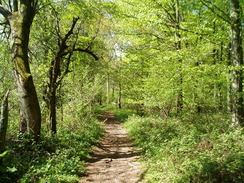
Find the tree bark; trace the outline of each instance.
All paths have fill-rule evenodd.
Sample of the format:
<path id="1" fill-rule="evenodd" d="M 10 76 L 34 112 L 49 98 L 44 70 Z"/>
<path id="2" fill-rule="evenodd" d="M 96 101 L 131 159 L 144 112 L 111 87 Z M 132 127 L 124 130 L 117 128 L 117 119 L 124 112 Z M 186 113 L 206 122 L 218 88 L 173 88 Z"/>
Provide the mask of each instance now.
<path id="1" fill-rule="evenodd" d="M 241 32 L 242 34 L 241 23 L 241 9 L 240 4 L 238 0 L 230 0 L 230 7 L 231 29 L 231 47 L 232 63 L 233 67 L 232 76 L 232 97 L 233 95 L 232 103 L 233 101 L 232 108 L 232 121 L 234 125 L 239 125 L 243 126 L 244 124 L 244 114 L 243 93 L 243 73 L 242 69 L 243 63 L 243 56 L 242 41 Z"/>
<path id="2" fill-rule="evenodd" d="M 110 78 L 109 73 L 107 77 L 106 88 L 107 102 L 109 105 L 110 101 Z"/>
<path id="3" fill-rule="evenodd" d="M 118 108 L 121 109 L 122 109 L 122 104 L 121 100 L 122 96 L 122 87 L 121 83 L 119 83 L 119 87 L 118 100 Z"/>
<path id="4" fill-rule="evenodd" d="M 19 2 L 19 6 L 15 4 L 15 9 L 16 11 L 12 13 L 1 6 L 0 7 L 0 12 L 8 21 L 10 25 L 11 29 L 11 45 L 12 59 L 14 66 L 14 75 L 16 80 L 18 91 L 18 96 L 20 108 L 20 132 L 29 132 L 34 135 L 35 138 L 38 139 L 40 135 L 41 121 L 41 115 L 39 103 L 31 72 L 30 71 L 28 53 L 29 38 L 31 26 L 35 15 L 35 8 L 37 1 L 33 0 L 23 0 Z"/>
<path id="5" fill-rule="evenodd" d="M 49 101 L 49 116 L 51 131 L 54 134 L 58 133 L 57 132 L 57 127 L 56 122 L 57 124 L 56 120 L 57 122 L 56 107 L 56 88 L 55 90 L 51 92 L 51 95 Z"/>
<path id="6" fill-rule="evenodd" d="M 9 91 L 6 92 L 8 93 L 6 93 L 1 106 L 0 124 L 0 154 L 4 152 L 5 150 L 5 142 L 7 129 L 8 123 L 8 97 Z"/>
<path id="7" fill-rule="evenodd" d="M 175 36 L 177 40 L 175 47 L 178 52 L 181 50 L 181 40 L 180 42 L 181 36 L 179 32 L 180 28 L 180 17 L 179 4 L 179 0 L 175 0 L 175 19 L 176 29 Z M 180 68 L 179 69 L 179 87 L 180 87 L 178 92 L 177 105 L 177 114 L 180 114 L 183 108 L 183 95 L 182 86 L 183 82 L 182 69 L 182 59 L 179 59 Z"/>
<path id="8" fill-rule="evenodd" d="M 232 79 L 228 77 L 230 76 L 228 75 L 231 75 L 231 71 L 229 71 L 227 77 L 226 82 L 227 80 L 227 108 L 228 112 L 230 112 L 231 114 L 232 110 L 232 101 L 231 92 L 232 88 L 230 83 Z M 229 67 L 231 64 L 231 43 L 229 43 L 227 47 L 228 48 L 227 51 L 227 66 Z"/>
<path id="9" fill-rule="evenodd" d="M 22 5 L 21 3 L 20 10 L 14 13 L 10 18 L 11 31 L 12 41 L 11 45 L 12 47 L 12 58 L 14 65 L 15 72 L 15 77 L 18 89 L 18 95 L 20 106 L 21 119 L 20 126 L 20 131 L 25 132 L 27 131 L 34 134 L 36 139 L 40 135 L 41 121 L 41 115 L 39 103 L 37 95 L 32 76 L 30 70 L 29 66 L 28 49 L 30 29 L 34 16 L 33 8 L 27 3 Z"/>
<path id="10" fill-rule="evenodd" d="M 49 112 L 48 116 L 50 125 L 50 127 L 52 134 L 56 134 L 57 132 L 57 127 L 56 108 L 56 97 L 57 87 L 59 86 L 60 82 L 57 81 L 59 76 L 60 76 L 60 66 L 61 58 L 62 58 L 61 54 L 65 49 L 60 48 L 60 49 L 54 59 L 51 63 L 49 74 L 49 83 L 47 89 L 47 102 Z"/>

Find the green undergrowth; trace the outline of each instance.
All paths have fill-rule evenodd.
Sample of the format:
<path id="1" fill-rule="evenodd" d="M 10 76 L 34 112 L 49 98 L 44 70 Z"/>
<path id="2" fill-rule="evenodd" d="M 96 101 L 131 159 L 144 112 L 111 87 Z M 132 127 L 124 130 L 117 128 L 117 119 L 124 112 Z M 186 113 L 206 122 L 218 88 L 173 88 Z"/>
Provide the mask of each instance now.
<path id="1" fill-rule="evenodd" d="M 6 183 L 12 182 L 29 183 L 37 182 L 44 183 L 74 183 L 79 181 L 81 174 L 85 171 L 84 162 L 88 159 L 91 152 L 91 146 L 97 142 L 99 138 L 103 133 L 103 130 L 100 124 L 96 119 L 93 118 L 87 121 L 81 122 L 74 127 L 66 128 L 63 130 L 59 130 L 56 136 L 51 136 L 44 132 L 40 142 L 36 142 L 23 136 L 16 139 L 11 139 L 9 140 L 7 149 L 9 149 L 7 153 L 4 157 L 4 161 L 0 169 L 0 183 Z"/>
<path id="2" fill-rule="evenodd" d="M 233 128 L 227 123 L 222 114 L 208 116 L 196 116 L 190 120 L 185 119 L 181 120 L 176 118 L 172 118 L 164 120 L 158 117 L 143 117 L 133 116 L 129 118 L 125 124 L 125 126 L 128 130 L 130 135 L 134 140 L 135 145 L 141 147 L 142 154 L 142 159 L 146 162 L 147 170 L 144 175 L 146 182 L 159 183 L 184 183 L 188 182 L 197 183 L 241 183 L 244 179 L 244 138 L 242 129 Z"/>
<path id="3" fill-rule="evenodd" d="M 129 118 L 127 117 L 134 115 L 132 114 L 136 113 L 131 110 L 127 109 L 123 109 L 115 108 L 117 107 L 110 105 L 112 106 L 100 106 L 94 110 L 95 114 L 101 114 L 105 111 L 102 110 L 105 110 L 110 111 L 114 113 L 118 121 L 123 122 L 124 122 Z"/>
<path id="4" fill-rule="evenodd" d="M 129 116 L 133 115 L 133 111 L 124 109 L 112 109 L 112 113 L 113 111 L 118 121 L 123 122 L 125 122 L 129 117 Z"/>
<path id="5" fill-rule="evenodd" d="M 100 114 L 104 114 L 104 110 L 106 110 L 102 108 L 104 107 L 96 107 L 94 110 L 94 114 L 99 115 Z"/>

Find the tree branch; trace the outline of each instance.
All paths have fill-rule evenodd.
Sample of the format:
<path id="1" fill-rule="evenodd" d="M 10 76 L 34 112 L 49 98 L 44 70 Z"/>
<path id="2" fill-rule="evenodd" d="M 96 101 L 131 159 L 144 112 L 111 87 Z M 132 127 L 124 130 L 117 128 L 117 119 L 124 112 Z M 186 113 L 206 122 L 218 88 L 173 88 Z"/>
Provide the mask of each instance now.
<path id="1" fill-rule="evenodd" d="M 175 29 L 181 30 L 187 32 L 193 33 L 193 34 L 205 36 L 209 35 L 209 34 L 197 32 L 187 29 L 179 25 L 180 26 L 172 25 L 174 24 L 161 23 L 164 25 L 168 27 L 171 27 Z"/>
<path id="2" fill-rule="evenodd" d="M 221 12 L 225 15 L 227 14 L 222 12 L 224 11 L 222 10 L 216 6 L 214 4 L 213 6 L 215 7 L 213 8 L 211 7 L 208 5 L 206 4 L 211 2 L 207 2 L 206 0 L 200 0 L 202 3 L 204 5 L 209 9 L 217 16 L 221 19 L 230 24 L 232 23 L 227 19 L 222 16 L 216 12 L 214 8 Z"/>
<path id="3" fill-rule="evenodd" d="M 58 83 L 55 85 L 59 86 L 61 83 L 64 77 L 70 72 L 71 72 L 69 69 L 70 64 L 71 62 L 71 58 L 73 54 L 73 50 L 72 52 L 71 50 L 67 59 L 67 62 L 65 70 L 63 73 L 58 79 L 56 83 Z"/>
<path id="4" fill-rule="evenodd" d="M 73 30 L 76 24 L 79 19 L 80 18 L 73 18 L 73 22 L 71 28 L 70 29 L 63 39 L 63 42 L 66 42 L 70 35 L 73 34 Z"/>
<path id="5" fill-rule="evenodd" d="M 9 22 L 7 21 L 3 22 L 0 22 L 0 26 L 5 25 L 9 25 Z"/>
<path id="6" fill-rule="evenodd" d="M 210 40 L 204 37 L 200 37 L 206 41 L 210 42 L 211 43 L 219 46 L 226 49 L 230 49 L 229 48 L 223 45 Z"/>
<path id="7" fill-rule="evenodd" d="M 78 18 L 73 18 L 73 22 L 71 27 L 69 31 L 67 33 L 63 38 L 59 38 L 59 50 L 57 54 L 57 55 L 61 56 L 61 57 L 66 55 L 70 53 L 70 51 L 65 51 L 69 46 L 66 45 L 67 41 L 69 38 L 73 33 L 73 31 L 77 22 L 80 19 Z M 58 32 L 58 37 L 60 37 L 59 33 Z M 60 33 L 60 30 L 59 31 Z"/>
<path id="8" fill-rule="evenodd" d="M 86 53 L 90 54 L 92 56 L 94 56 L 92 57 L 96 60 L 99 60 L 99 57 L 94 53 L 90 50 L 86 49 L 79 48 L 75 48 L 73 51 L 85 52 Z"/>
<path id="9" fill-rule="evenodd" d="M 10 15 L 11 17 L 12 13 L 1 5 L 0 6 L 0 14 L 2 14 L 5 18 L 6 19 L 8 20 L 9 18 Z"/>
<path id="10" fill-rule="evenodd" d="M 165 11 L 168 16 L 169 19 L 173 22 L 175 22 L 175 19 L 174 18 L 165 7 L 164 5 L 155 0 L 153 0 L 157 5 Z M 159 14 L 156 16 L 160 17 Z M 170 6 L 169 4 L 168 6 Z"/>

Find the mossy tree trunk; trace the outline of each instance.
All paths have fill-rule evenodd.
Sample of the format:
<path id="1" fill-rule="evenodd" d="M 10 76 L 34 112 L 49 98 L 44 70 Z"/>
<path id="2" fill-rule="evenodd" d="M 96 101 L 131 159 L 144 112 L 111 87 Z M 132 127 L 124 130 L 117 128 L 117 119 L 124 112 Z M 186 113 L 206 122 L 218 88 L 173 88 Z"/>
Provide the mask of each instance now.
<path id="1" fill-rule="evenodd" d="M 12 59 L 14 66 L 14 75 L 16 80 L 18 91 L 18 96 L 20 108 L 20 132 L 31 132 L 37 140 L 40 136 L 41 120 L 41 115 L 40 108 L 37 95 L 29 65 L 28 50 L 30 30 L 35 14 L 36 7 L 38 1 L 32 0 L 21 0 L 20 2 L 15 0 L 13 3 L 15 4 L 13 13 L 9 11 L 0 5 L 0 12 L 8 21 L 10 25 L 11 29 L 11 45 Z"/>

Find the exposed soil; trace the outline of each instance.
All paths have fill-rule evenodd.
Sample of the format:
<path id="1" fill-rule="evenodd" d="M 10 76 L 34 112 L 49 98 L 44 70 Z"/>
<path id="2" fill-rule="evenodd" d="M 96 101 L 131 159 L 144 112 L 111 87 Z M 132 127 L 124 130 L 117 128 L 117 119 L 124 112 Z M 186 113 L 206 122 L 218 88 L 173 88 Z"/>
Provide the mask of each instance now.
<path id="1" fill-rule="evenodd" d="M 80 181 L 79 183 L 93 182 L 96 183 L 140 183 L 140 176 L 142 173 L 141 163 L 137 161 L 139 160 L 139 155 L 131 145 L 131 141 L 128 137 L 127 133 L 120 123 L 119 124 L 112 112 L 105 111 L 105 113 L 99 116 L 100 121 L 105 121 L 104 124 L 105 134 L 98 145 L 94 148 L 94 152 L 93 156 L 87 164 L 87 170 L 84 177 Z"/>

